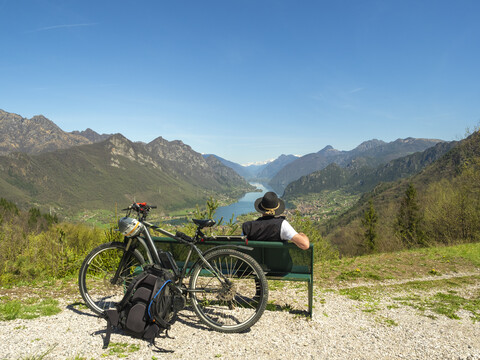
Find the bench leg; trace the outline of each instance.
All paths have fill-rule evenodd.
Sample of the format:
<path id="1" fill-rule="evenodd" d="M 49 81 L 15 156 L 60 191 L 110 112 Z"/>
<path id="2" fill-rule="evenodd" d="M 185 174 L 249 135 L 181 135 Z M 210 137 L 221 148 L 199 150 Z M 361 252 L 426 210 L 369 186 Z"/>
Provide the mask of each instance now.
<path id="1" fill-rule="evenodd" d="M 312 317 L 313 313 L 313 280 L 309 280 L 311 281 L 308 281 L 308 312 L 310 317 Z"/>

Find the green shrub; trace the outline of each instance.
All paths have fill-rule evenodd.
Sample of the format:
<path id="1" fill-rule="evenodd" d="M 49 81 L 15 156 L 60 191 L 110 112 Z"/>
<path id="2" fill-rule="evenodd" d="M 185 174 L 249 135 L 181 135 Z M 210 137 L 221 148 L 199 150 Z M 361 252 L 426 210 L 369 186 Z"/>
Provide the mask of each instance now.
<path id="1" fill-rule="evenodd" d="M 299 212 L 296 212 L 294 216 L 289 221 L 293 227 L 296 231 L 305 233 L 309 238 L 311 243 L 314 244 L 314 256 L 315 262 L 329 260 L 338 258 L 338 251 L 328 241 L 323 238 L 319 229 L 310 219 L 301 216 Z"/>
<path id="2" fill-rule="evenodd" d="M 42 214 L 36 209 L 30 209 L 28 213 L 18 212 L 16 216 L 13 211 L 9 213 L 8 221 L 3 221 L 0 225 L 0 285 L 11 285 L 23 282 L 29 282 L 51 278 L 60 278 L 72 276 L 76 276 L 84 258 L 93 248 L 106 241 L 121 241 L 121 235 L 112 229 L 104 230 L 87 226 L 83 224 L 56 223 L 55 219 Z M 4 207 L 0 199 L 0 206 Z"/>

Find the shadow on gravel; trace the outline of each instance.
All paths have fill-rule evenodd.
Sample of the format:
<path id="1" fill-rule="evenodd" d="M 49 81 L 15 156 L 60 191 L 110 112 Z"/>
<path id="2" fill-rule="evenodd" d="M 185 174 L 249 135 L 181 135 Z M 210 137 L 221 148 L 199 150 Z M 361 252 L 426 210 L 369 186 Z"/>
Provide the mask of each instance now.
<path id="1" fill-rule="evenodd" d="M 166 338 L 173 338 L 164 333 L 159 336 L 155 339 L 155 342 L 151 343 L 145 340 L 145 343 L 152 347 L 152 352 L 163 353 L 174 353 L 174 350 L 170 350 L 162 348 L 156 345 L 156 341 L 160 341 Z M 110 338 L 108 341 L 108 345 L 106 341 L 107 335 L 107 329 L 105 328 L 104 330 L 100 330 L 96 331 L 91 334 L 93 336 L 101 336 L 104 343 L 104 349 L 108 349 L 110 344 L 113 347 L 115 347 L 115 343 L 110 343 Z M 131 336 L 125 333 L 121 330 L 117 328 L 113 328 L 110 333 L 131 338 Z"/>
<path id="2" fill-rule="evenodd" d="M 98 315 L 91 313 L 90 310 L 88 310 L 83 302 L 75 302 L 75 303 L 67 305 L 67 309 L 79 315 L 83 315 L 93 317 L 98 317 Z M 82 310 L 77 307 L 85 307 L 85 311 Z"/>
<path id="3" fill-rule="evenodd" d="M 309 312 L 304 310 L 295 309 L 291 309 L 290 306 L 281 305 L 273 304 L 268 304 L 266 310 L 267 311 L 271 311 L 288 312 L 289 314 L 303 316 L 307 318 L 311 317 L 310 316 Z"/>
<path id="4" fill-rule="evenodd" d="M 189 327 L 196 329 L 210 331 L 214 331 L 206 326 L 201 323 L 200 323 L 196 315 L 192 312 L 190 312 L 194 310 L 190 310 L 184 309 L 184 311 L 179 312 L 178 315 L 177 322 L 181 323 Z"/>
<path id="5" fill-rule="evenodd" d="M 200 321 L 196 315 L 191 307 L 186 307 L 183 311 L 179 312 L 178 315 L 177 322 L 181 323 L 189 327 L 196 329 L 208 331 L 216 331 L 201 323 Z M 250 330 L 249 328 L 242 333 L 246 333 L 250 332 Z"/>

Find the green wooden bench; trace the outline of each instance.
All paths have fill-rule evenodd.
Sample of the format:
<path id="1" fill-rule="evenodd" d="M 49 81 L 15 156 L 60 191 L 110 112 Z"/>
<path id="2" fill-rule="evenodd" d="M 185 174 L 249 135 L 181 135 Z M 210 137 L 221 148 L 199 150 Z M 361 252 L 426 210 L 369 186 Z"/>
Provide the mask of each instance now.
<path id="1" fill-rule="evenodd" d="M 215 241 L 209 241 L 197 243 L 200 248 L 221 245 L 241 245 L 253 248 L 253 250 L 241 250 L 255 259 L 262 267 L 266 275 L 267 279 L 274 280 L 289 281 L 306 282 L 308 289 L 308 314 L 311 318 L 313 309 L 313 243 L 308 250 L 302 250 L 292 243 L 278 241 L 280 242 L 245 241 L 243 236 L 218 236 Z M 156 247 L 163 250 L 171 252 L 178 263 L 179 267 L 183 266 L 187 253 L 189 248 L 168 237 L 153 237 Z"/>

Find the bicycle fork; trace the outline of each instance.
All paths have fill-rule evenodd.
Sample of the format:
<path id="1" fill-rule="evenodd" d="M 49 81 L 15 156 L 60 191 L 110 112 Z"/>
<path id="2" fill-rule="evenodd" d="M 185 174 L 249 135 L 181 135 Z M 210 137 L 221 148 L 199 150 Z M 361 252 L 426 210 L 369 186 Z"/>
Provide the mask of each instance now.
<path id="1" fill-rule="evenodd" d="M 111 285 L 116 285 L 119 279 L 121 274 L 132 255 L 133 253 L 134 247 L 132 250 L 132 246 L 133 238 L 129 238 L 127 243 L 126 245 L 126 249 L 121 259 L 114 275 L 110 281 Z"/>

